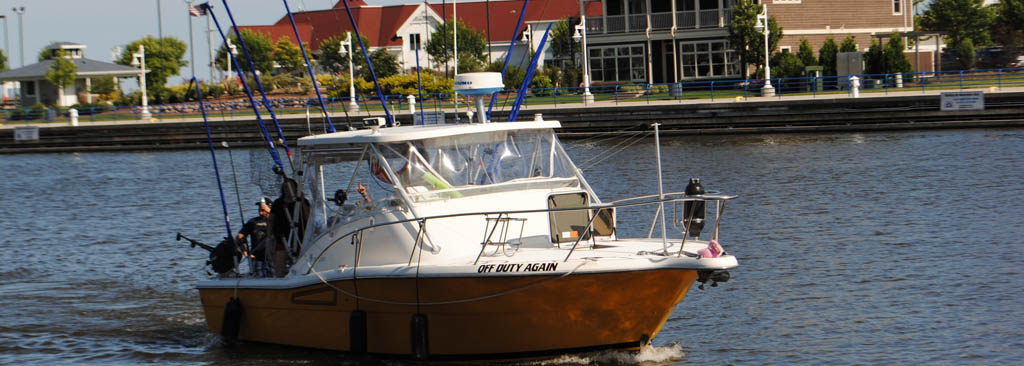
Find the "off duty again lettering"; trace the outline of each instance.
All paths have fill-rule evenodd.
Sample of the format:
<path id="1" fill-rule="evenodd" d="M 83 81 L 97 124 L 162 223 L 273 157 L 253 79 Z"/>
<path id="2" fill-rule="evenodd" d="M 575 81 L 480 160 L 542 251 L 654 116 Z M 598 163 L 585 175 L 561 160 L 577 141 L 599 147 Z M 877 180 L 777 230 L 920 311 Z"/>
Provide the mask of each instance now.
<path id="1" fill-rule="evenodd" d="M 557 269 L 558 263 L 523 263 L 517 264 L 512 263 L 508 264 L 486 264 L 478 266 L 478 273 L 495 273 L 518 272 L 537 272 L 556 271 Z"/>

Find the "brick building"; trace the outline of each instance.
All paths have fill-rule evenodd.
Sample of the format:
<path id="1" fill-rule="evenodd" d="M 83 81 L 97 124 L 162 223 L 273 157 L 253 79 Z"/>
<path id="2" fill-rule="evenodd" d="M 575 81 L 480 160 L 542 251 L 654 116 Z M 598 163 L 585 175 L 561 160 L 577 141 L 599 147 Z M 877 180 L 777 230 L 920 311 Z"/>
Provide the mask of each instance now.
<path id="1" fill-rule="evenodd" d="M 728 29 L 735 0 L 601 0 L 601 16 L 586 17 L 593 82 L 647 82 L 658 83 L 691 80 L 731 79 L 742 78 L 743 74 L 738 58 L 728 40 Z M 874 34 L 912 31 L 913 17 L 909 0 L 755 0 L 754 3 L 766 3 L 769 16 L 774 17 L 783 29 L 784 36 L 779 45 L 781 52 L 796 51 L 802 37 L 810 42 L 816 53 L 829 34 L 839 43 L 849 35 L 855 36 L 859 50 L 867 50 Z M 931 52 L 917 57 L 909 56 L 913 64 L 918 59 L 931 60 Z M 922 71 L 931 71 L 931 62 L 922 62 Z M 922 50 L 927 51 L 935 48 L 922 45 Z"/>

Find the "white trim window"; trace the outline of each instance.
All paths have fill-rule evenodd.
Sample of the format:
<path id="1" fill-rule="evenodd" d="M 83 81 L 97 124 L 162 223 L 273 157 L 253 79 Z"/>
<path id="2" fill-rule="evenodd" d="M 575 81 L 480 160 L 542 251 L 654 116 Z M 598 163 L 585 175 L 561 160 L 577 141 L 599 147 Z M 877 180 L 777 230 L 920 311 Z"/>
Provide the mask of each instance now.
<path id="1" fill-rule="evenodd" d="M 409 34 L 409 49 L 410 51 L 414 51 L 418 48 L 422 50 L 421 39 L 421 34 L 417 33 L 413 33 Z"/>
<path id="2" fill-rule="evenodd" d="M 681 76 L 685 79 L 707 79 L 729 77 L 740 75 L 740 68 L 737 56 L 726 40 L 713 40 L 711 41 L 680 42 L 680 56 Z"/>
<path id="3" fill-rule="evenodd" d="M 592 47 L 588 47 L 591 68 L 590 72 L 592 81 L 619 82 L 642 82 L 646 80 L 645 46 L 641 44 Z"/>
<path id="4" fill-rule="evenodd" d="M 902 15 L 903 13 L 903 0 L 893 0 L 893 5 L 892 3 L 893 9 L 893 15 Z"/>

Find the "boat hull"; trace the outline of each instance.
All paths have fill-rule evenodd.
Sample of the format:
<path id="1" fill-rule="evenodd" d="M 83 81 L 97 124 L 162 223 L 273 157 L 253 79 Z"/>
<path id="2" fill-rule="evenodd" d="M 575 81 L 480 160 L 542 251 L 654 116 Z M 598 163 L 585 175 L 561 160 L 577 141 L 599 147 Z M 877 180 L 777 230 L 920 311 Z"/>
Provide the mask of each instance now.
<path id="1" fill-rule="evenodd" d="M 236 291 L 244 308 L 238 337 L 242 340 L 353 352 L 352 345 L 365 344 L 366 353 L 396 356 L 413 356 L 414 340 L 413 316 L 421 313 L 426 319 L 426 353 L 432 358 L 472 357 L 509 358 L 608 348 L 635 348 L 655 337 L 698 276 L 695 269 L 655 269 L 651 270 L 604 273 L 576 273 L 569 275 L 490 277 L 387 278 L 330 281 L 332 288 L 322 284 L 286 289 L 240 288 Z M 236 290 L 232 288 L 199 288 L 209 331 L 220 333 L 226 304 Z M 365 313 L 365 328 L 352 324 L 352 313 L 358 311 Z"/>

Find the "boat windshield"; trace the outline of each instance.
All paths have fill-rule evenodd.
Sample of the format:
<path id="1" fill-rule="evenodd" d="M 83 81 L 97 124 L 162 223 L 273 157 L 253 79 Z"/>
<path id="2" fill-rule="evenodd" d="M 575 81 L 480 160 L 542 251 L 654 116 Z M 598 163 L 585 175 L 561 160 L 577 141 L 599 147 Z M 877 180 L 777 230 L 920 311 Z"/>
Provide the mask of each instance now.
<path id="1" fill-rule="evenodd" d="M 570 185 L 578 184 L 572 163 L 565 154 L 552 130 L 520 130 L 516 131 L 500 131 L 426 139 L 393 144 L 379 145 L 378 149 L 387 162 L 392 174 L 386 174 L 382 168 L 374 172 L 376 178 L 387 184 L 393 184 L 392 177 L 396 177 L 398 181 L 414 201 L 455 198 L 507 189 L 516 189 L 509 182 L 530 182 L 536 184 L 542 182 Z M 370 165 L 379 165 L 378 161 Z"/>

